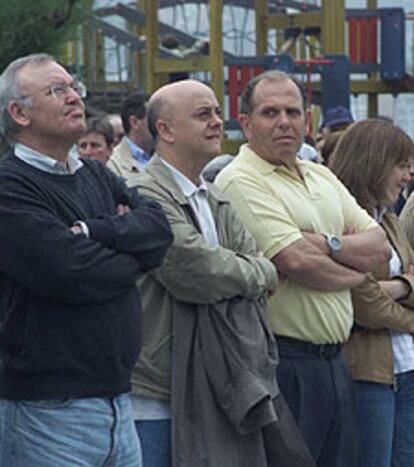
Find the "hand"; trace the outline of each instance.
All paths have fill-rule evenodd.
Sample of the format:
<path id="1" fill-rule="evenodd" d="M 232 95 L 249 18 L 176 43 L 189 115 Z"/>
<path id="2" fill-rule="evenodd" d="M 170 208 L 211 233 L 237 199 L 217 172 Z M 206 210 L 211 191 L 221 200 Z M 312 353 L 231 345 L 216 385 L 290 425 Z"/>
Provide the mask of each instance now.
<path id="1" fill-rule="evenodd" d="M 70 227 L 70 230 L 73 232 L 71 233 L 78 234 L 83 234 L 82 228 L 78 225 L 73 225 L 75 226 Z"/>
<path id="2" fill-rule="evenodd" d="M 410 292 L 410 288 L 408 284 L 402 280 L 398 279 L 387 280 L 379 281 L 379 284 L 382 290 L 395 300 L 398 300 L 407 296 Z"/>
<path id="3" fill-rule="evenodd" d="M 351 225 L 346 227 L 343 233 L 343 235 L 352 235 L 357 233 L 357 231 L 355 227 Z"/>
<path id="4" fill-rule="evenodd" d="M 118 204 L 117 207 L 117 214 L 120 215 L 124 215 L 130 212 L 131 210 L 129 206 L 127 205 L 122 204 Z"/>

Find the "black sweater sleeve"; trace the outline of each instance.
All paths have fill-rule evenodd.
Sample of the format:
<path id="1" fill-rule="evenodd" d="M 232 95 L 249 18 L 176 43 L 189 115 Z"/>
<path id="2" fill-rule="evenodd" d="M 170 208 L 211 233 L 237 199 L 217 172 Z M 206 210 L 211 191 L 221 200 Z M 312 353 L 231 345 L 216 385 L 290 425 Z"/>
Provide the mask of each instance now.
<path id="1" fill-rule="evenodd" d="M 43 197 L 37 185 L 26 178 L 22 181 L 18 174 L 7 175 L 3 173 L 0 177 L 0 271 L 34 293 L 64 302 L 71 303 L 99 302 L 113 298 L 130 288 L 141 271 L 140 265 L 134 256 L 109 249 L 96 240 L 72 233 L 68 225 L 59 217 L 51 204 Z"/>
<path id="2" fill-rule="evenodd" d="M 102 178 L 106 178 L 112 192 L 116 205 L 121 204 L 130 206 L 131 210 L 128 214 L 122 215 L 104 214 L 94 219 L 86 219 L 90 232 L 90 236 L 103 245 L 116 251 L 130 254 L 134 256 L 140 265 L 142 271 L 146 271 L 160 266 L 168 248 L 172 242 L 172 235 L 168 220 L 159 204 L 144 196 L 138 194 L 137 190 L 128 188 L 123 180 L 115 175 L 106 168 L 104 173 L 100 174 Z M 104 166 L 100 169 L 104 171 Z"/>

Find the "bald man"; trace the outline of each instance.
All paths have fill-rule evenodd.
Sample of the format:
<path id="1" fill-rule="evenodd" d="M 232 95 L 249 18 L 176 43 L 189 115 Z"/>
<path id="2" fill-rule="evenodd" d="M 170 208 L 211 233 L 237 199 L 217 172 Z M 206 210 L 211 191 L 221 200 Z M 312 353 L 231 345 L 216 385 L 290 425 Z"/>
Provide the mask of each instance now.
<path id="1" fill-rule="evenodd" d="M 171 423 L 174 443 L 183 435 L 185 444 L 174 445 L 175 459 L 180 458 L 179 466 L 199 465 L 197 455 L 204 456 L 203 465 L 219 467 L 266 466 L 267 462 L 254 457 L 254 461 L 240 459 L 241 440 L 235 432 L 226 432 L 226 436 L 239 442 L 228 442 L 222 450 L 217 435 L 223 427 L 212 423 L 209 427 L 201 426 L 206 435 L 201 446 L 193 441 L 207 411 L 197 404 L 197 413 L 188 414 L 196 419 L 193 431 L 182 422 L 191 408 L 187 406 L 179 421 L 175 417 L 173 401 L 182 396 L 186 397 L 194 388 L 187 387 L 186 362 L 191 361 L 201 370 L 195 355 L 179 354 L 191 331 L 198 335 L 196 323 L 194 328 L 185 327 L 195 320 L 206 318 L 208 306 L 217 302 L 225 304 L 235 297 L 243 297 L 255 303 L 276 288 L 276 271 L 273 265 L 257 253 L 253 238 L 244 228 L 229 203 L 215 187 L 204 180 L 201 173 L 206 164 L 219 153 L 222 128 L 220 107 L 212 90 L 200 82 L 187 80 L 164 86 L 154 93 L 148 104 L 148 124 L 156 143 L 156 152 L 144 171 L 137 176 L 139 191 L 162 204 L 172 227 L 174 242 L 162 266 L 153 274 L 145 275 L 139 282 L 144 311 L 144 349 L 133 377 L 133 401 L 134 415 L 143 450 L 144 467 L 171 467 Z M 260 355 L 267 355 L 266 339 L 258 339 Z M 183 328 L 177 328 L 177 319 L 187 312 L 188 319 Z M 175 395 L 175 380 L 185 379 L 179 382 L 185 388 Z M 198 390 L 195 395 L 203 401 L 203 396 Z M 210 444 L 210 435 L 217 438 Z M 252 438 L 245 435 L 245 441 L 249 442 Z M 204 454 L 196 453 L 200 449 L 205 450 Z M 194 375 L 191 371 L 188 380 Z"/>

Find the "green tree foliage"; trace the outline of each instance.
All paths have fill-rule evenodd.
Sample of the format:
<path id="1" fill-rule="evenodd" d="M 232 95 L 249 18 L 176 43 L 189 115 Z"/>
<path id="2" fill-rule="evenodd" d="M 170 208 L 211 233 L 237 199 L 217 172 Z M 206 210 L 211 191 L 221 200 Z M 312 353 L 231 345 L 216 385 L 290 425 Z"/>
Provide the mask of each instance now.
<path id="1" fill-rule="evenodd" d="M 0 71 L 4 70 L 8 63 L 16 58 L 32 53 L 44 52 L 53 54 L 57 54 L 63 44 L 75 37 L 78 30 L 78 26 L 87 21 L 92 13 L 93 0 L 0 0 Z"/>

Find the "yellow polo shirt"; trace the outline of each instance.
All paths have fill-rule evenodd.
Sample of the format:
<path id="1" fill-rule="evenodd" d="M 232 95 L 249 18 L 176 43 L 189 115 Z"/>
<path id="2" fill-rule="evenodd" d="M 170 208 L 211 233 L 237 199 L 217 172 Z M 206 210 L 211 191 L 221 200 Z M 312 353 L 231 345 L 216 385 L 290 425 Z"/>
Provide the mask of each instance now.
<path id="1" fill-rule="evenodd" d="M 297 163 L 303 176 L 303 180 L 282 166 L 276 166 L 261 158 L 247 146 L 243 144 L 237 157 L 220 173 L 215 182 L 220 189 L 226 193 L 237 210 L 245 225 L 255 237 L 260 251 L 269 259 L 302 237 L 301 231 L 342 235 L 346 228 L 352 226 L 358 231 L 364 231 L 377 226 L 374 220 L 358 205 L 353 197 L 329 169 L 321 165 L 297 159 Z M 300 339 L 318 344 L 343 342 L 348 339 L 353 320 L 353 312 L 349 290 L 329 292 L 314 290 L 286 278 L 281 284 L 269 303 L 269 321 L 274 333 Z"/>

